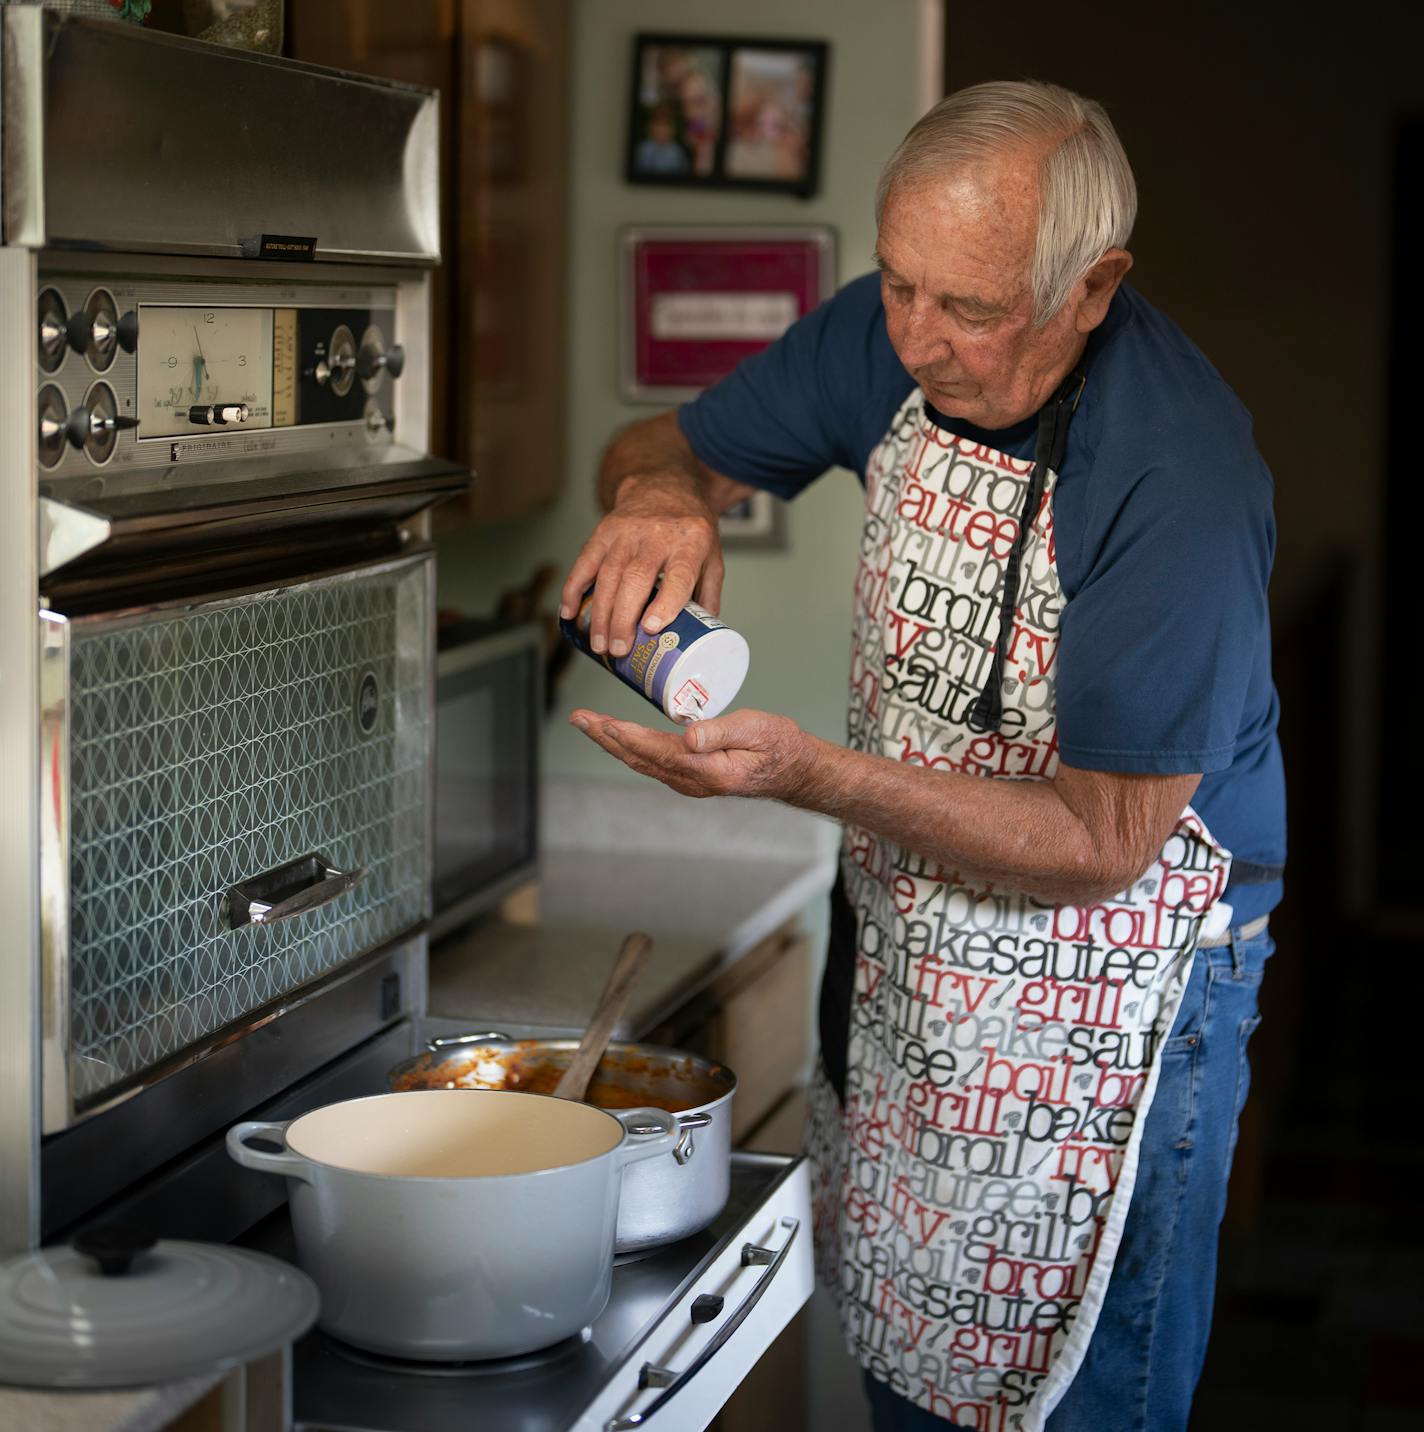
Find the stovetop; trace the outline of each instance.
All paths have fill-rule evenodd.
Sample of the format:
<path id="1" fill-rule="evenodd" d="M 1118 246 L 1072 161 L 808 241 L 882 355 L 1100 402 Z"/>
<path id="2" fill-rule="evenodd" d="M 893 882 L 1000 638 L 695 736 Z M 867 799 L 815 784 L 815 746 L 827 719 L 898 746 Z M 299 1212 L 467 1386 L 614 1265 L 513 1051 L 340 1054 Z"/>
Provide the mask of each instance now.
<path id="1" fill-rule="evenodd" d="M 708 1230 L 642 1257 L 621 1260 L 615 1268 L 609 1305 L 585 1334 L 528 1357 L 495 1362 L 435 1365 L 407 1364 L 348 1348 L 315 1329 L 295 1346 L 293 1360 L 294 1422 L 307 1432 L 486 1432 L 566 1432 L 639 1353 L 640 1344 L 663 1316 L 744 1230 L 747 1222 L 791 1172 L 797 1161 L 787 1156 L 738 1153 L 732 1156 L 730 1196 L 726 1208 Z M 240 1243 L 295 1262 L 291 1224 L 285 1207 L 252 1229 Z"/>

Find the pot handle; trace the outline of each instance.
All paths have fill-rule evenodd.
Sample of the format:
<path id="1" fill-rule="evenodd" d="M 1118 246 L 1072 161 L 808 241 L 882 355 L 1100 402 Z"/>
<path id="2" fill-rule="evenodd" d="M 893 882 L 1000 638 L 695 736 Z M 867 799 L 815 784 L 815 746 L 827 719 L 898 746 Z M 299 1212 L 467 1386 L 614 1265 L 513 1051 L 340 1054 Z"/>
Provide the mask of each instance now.
<path id="1" fill-rule="evenodd" d="M 448 1048 L 477 1044 L 500 1042 L 509 1042 L 509 1035 L 500 1032 L 488 1031 L 465 1033 L 448 1036 L 437 1036 L 426 1041 L 425 1048 L 427 1052 L 436 1053 Z"/>
<path id="2" fill-rule="evenodd" d="M 651 1107 L 612 1111 L 630 1137 L 619 1147 L 620 1164 L 624 1166 L 663 1153 L 681 1137 L 677 1117 L 665 1110 Z"/>
<path id="3" fill-rule="evenodd" d="M 680 1135 L 671 1153 L 679 1166 L 685 1166 L 692 1158 L 695 1152 L 693 1130 L 708 1127 L 712 1122 L 712 1116 L 704 1112 L 696 1112 L 678 1116 Z"/>
<path id="4" fill-rule="evenodd" d="M 287 1149 L 285 1135 L 289 1122 L 244 1121 L 229 1129 L 226 1136 L 226 1144 L 229 1155 L 240 1165 L 258 1171 L 277 1174 L 312 1183 L 310 1162 Z M 261 1138 L 283 1145 L 282 1152 L 273 1153 L 252 1148 L 245 1141 L 249 1138 Z"/>

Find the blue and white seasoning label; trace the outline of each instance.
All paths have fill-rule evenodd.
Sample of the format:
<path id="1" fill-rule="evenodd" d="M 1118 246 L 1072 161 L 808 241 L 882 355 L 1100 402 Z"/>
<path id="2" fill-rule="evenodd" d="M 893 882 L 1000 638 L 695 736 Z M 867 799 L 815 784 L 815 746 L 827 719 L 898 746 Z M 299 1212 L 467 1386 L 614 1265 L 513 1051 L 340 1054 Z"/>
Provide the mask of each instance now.
<path id="1" fill-rule="evenodd" d="M 593 594 L 586 594 L 574 619 L 559 622 L 563 633 L 576 648 L 593 658 L 672 719 L 683 724 L 716 714 L 733 699 L 747 669 L 746 641 L 697 603 L 687 603 L 659 634 L 648 634 L 639 627 L 631 651 L 620 657 L 594 652 L 588 642 Z"/>

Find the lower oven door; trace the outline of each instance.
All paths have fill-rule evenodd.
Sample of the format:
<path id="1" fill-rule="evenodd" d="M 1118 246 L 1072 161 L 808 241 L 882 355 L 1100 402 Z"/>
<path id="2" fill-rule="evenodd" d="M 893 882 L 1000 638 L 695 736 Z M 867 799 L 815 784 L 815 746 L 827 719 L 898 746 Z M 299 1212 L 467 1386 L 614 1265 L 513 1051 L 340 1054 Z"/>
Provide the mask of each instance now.
<path id="1" fill-rule="evenodd" d="M 433 558 L 426 552 L 305 579 L 142 609 L 74 618 L 41 613 L 44 752 L 41 881 L 45 961 L 44 1126 L 51 1133 L 106 1105 L 304 986 L 421 922 L 428 914 L 433 681 Z"/>

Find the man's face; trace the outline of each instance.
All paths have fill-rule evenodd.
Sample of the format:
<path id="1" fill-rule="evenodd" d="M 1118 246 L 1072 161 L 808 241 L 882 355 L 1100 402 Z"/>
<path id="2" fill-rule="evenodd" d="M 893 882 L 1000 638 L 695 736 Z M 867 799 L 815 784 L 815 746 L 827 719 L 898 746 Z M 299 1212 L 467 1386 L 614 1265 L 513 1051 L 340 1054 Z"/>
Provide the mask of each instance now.
<path id="1" fill-rule="evenodd" d="M 1049 398 L 1075 362 L 1086 337 L 1076 321 L 1084 292 L 1080 284 L 1062 310 L 1041 328 L 1034 325 L 1029 280 L 1037 223 L 1037 156 L 1025 153 L 913 185 L 895 185 L 887 198 L 879 228 L 876 257 L 882 272 L 882 293 L 889 337 L 899 358 L 937 411 L 988 428 L 1005 428 L 1031 415 Z"/>

